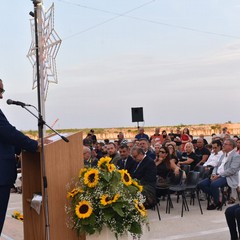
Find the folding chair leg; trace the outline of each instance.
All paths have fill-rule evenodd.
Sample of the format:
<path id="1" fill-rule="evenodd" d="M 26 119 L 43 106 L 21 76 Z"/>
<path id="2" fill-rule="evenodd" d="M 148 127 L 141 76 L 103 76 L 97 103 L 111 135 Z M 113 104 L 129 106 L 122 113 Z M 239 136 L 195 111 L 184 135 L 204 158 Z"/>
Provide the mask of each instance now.
<path id="1" fill-rule="evenodd" d="M 159 221 L 161 220 L 160 212 L 159 207 L 157 202 L 156 207 L 158 215 Z"/>
<path id="2" fill-rule="evenodd" d="M 199 192 L 197 190 L 196 192 L 197 198 L 200 210 L 200 211 L 202 215 L 203 213 L 201 205 L 199 196 Z"/>

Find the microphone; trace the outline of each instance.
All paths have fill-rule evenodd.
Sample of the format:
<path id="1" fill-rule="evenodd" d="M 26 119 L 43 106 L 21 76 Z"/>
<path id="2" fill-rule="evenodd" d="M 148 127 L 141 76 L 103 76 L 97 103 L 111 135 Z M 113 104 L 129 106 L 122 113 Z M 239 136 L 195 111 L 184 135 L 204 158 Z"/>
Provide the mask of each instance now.
<path id="1" fill-rule="evenodd" d="M 22 107 L 28 106 L 32 106 L 33 105 L 23 103 L 23 102 L 11 100 L 12 99 L 9 99 L 6 101 L 8 105 L 14 104 L 12 105 L 18 105 Z"/>

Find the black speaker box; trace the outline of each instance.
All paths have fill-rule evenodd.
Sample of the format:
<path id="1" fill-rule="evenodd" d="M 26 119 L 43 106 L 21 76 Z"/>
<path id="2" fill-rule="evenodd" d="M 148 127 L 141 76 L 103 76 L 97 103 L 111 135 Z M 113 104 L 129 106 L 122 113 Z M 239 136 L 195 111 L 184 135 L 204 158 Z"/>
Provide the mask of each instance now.
<path id="1" fill-rule="evenodd" d="M 141 107 L 137 107 L 139 108 L 131 108 L 132 110 L 132 122 L 141 122 L 145 121 L 143 119 L 143 108 Z"/>

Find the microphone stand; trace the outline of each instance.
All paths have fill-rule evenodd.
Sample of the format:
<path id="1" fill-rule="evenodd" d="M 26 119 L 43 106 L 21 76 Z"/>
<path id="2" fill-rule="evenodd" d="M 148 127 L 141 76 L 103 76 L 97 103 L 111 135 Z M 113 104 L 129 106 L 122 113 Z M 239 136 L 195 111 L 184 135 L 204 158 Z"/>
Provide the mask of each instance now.
<path id="1" fill-rule="evenodd" d="M 50 233 L 49 214 L 48 202 L 47 183 L 46 171 L 45 164 L 44 145 L 44 140 L 42 136 L 41 141 L 41 154 L 42 168 L 43 180 L 43 184 L 44 192 L 43 190 L 44 202 L 44 213 L 45 219 L 46 235 L 46 239 L 49 240 L 50 240 Z M 38 119 L 38 124 L 39 128 L 43 129 L 44 124 L 46 126 L 59 136 L 66 142 L 69 142 L 69 138 L 68 140 L 65 136 L 63 136 L 47 124 L 44 120 L 41 114 L 37 109 L 36 107 L 32 105 L 27 105 L 33 107 L 34 107 L 38 113 L 38 116 L 31 111 L 27 108 L 26 109 L 26 105 L 21 105 L 21 107 L 28 111 L 31 114 L 36 118 Z"/>
<path id="2" fill-rule="evenodd" d="M 36 118 L 38 119 L 38 126 L 42 127 L 44 125 L 46 126 L 60 137 L 66 142 L 69 142 L 69 139 L 68 139 L 64 136 L 59 133 L 51 127 L 44 121 L 42 116 L 40 112 L 38 111 L 36 107 L 32 105 L 27 105 L 33 107 L 38 112 L 38 116 L 31 111 L 27 108 L 26 109 L 26 105 L 21 105 L 21 107 L 28 111 L 31 114 Z"/>

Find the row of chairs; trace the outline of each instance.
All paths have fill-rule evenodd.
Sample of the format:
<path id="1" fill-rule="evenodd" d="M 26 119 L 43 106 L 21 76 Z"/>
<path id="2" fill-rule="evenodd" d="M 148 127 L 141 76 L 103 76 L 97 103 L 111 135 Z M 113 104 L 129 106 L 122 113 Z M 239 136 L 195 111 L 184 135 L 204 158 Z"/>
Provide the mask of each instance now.
<path id="1" fill-rule="evenodd" d="M 170 213 L 170 209 L 174 207 L 173 206 L 171 195 L 177 193 L 177 202 L 179 201 L 180 195 L 182 200 L 181 217 L 183 217 L 183 211 L 185 208 L 185 211 L 189 211 L 189 209 L 186 197 L 186 193 L 190 195 L 190 205 L 193 204 L 194 206 L 195 198 L 197 198 L 197 199 L 201 214 L 203 214 L 199 196 L 199 192 L 197 186 L 202 177 L 202 173 L 198 171 L 190 171 L 190 166 L 188 165 L 182 165 L 182 169 L 180 170 L 178 175 L 173 174 L 169 177 L 168 182 L 169 182 L 168 186 L 163 188 L 158 186 L 157 187 L 157 191 L 165 191 L 167 195 L 166 212 L 166 213 Z M 158 216 L 160 221 L 160 215 L 159 210 L 157 205 Z"/>

